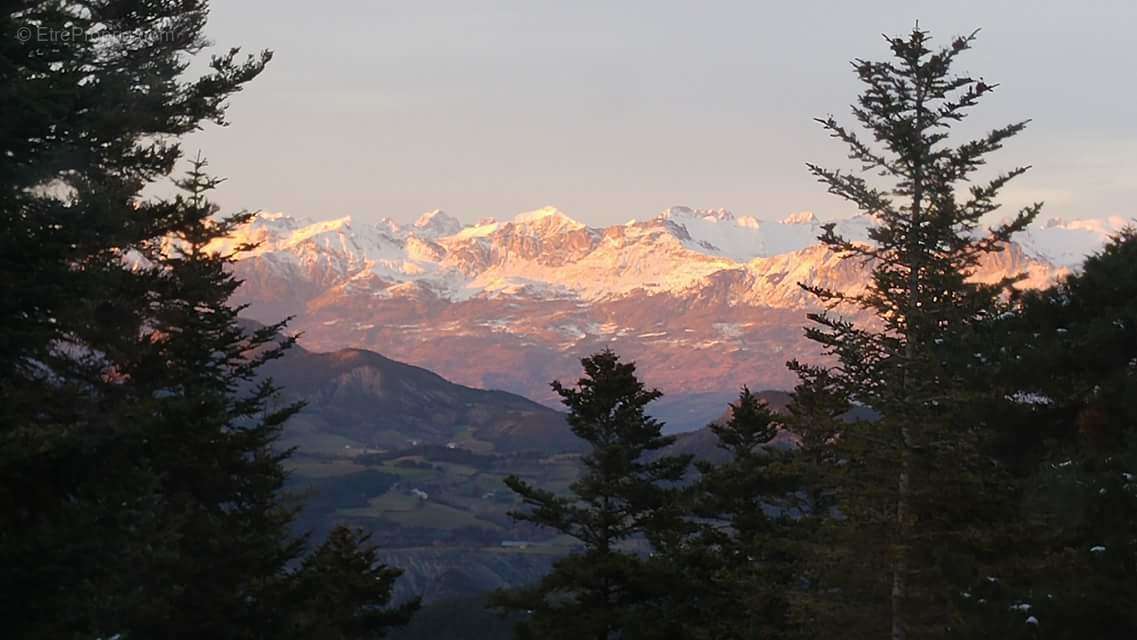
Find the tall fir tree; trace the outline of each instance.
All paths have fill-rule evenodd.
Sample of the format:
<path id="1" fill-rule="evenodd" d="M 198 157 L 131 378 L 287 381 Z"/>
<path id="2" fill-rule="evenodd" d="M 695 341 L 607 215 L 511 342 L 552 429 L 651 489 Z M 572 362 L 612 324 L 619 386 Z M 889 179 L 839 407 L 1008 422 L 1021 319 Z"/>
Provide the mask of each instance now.
<path id="1" fill-rule="evenodd" d="M 9 623 L 8 632 L 21 637 L 109 635 L 127 624 L 141 608 L 161 606 L 141 574 L 161 580 L 154 568 L 168 560 L 178 536 L 161 517 L 160 471 L 147 461 L 150 425 L 160 400 L 127 381 L 123 372 L 150 354 L 148 309 L 156 282 L 155 270 L 129 268 L 125 261 L 144 243 L 175 228 L 178 215 L 170 202 L 145 202 L 137 196 L 144 185 L 169 175 L 178 157 L 177 138 L 208 122 L 223 123 L 226 99 L 259 74 L 270 57 L 267 52 L 243 60 L 235 49 L 217 58 L 194 80 L 183 77 L 191 56 L 201 50 L 207 7 L 204 2 L 163 0 L 141 4 L 126 0 L 89 3 L 55 1 L 10 3 L 0 15 L 0 97 L 7 113 L 0 125 L 0 279 L 0 491 L 0 571 L 4 572 L 0 612 Z"/>
<path id="2" fill-rule="evenodd" d="M 829 490 L 837 498 L 840 527 L 836 528 L 847 553 L 824 559 L 817 577 L 818 602 L 832 601 L 808 616 L 860 637 L 887 636 L 895 640 L 942 635 L 955 619 L 954 586 L 972 580 L 986 544 L 984 523 L 996 521 L 1005 508 L 1005 484 L 986 456 L 987 430 L 982 420 L 956 410 L 988 392 L 974 381 L 984 355 L 961 351 L 984 321 L 996 313 L 1012 279 L 984 285 L 971 279 L 982 257 L 1000 249 L 1038 214 L 1040 203 L 1026 208 L 1006 222 L 981 233 L 981 220 L 996 210 L 999 190 L 1027 169 L 1022 166 L 969 186 L 961 198 L 956 193 L 985 164 L 985 157 L 1026 127 L 1026 121 L 1000 127 L 975 140 L 952 146 L 948 134 L 995 85 L 951 72 L 958 56 L 971 47 L 975 34 L 954 39 L 944 49 L 932 50 L 928 34 L 917 27 L 907 37 L 886 37 L 894 60 L 882 62 L 854 60 L 853 67 L 866 88 L 851 111 L 876 144 L 866 141 L 831 117 L 818 120 L 831 136 L 845 143 L 862 170 L 892 181 L 879 187 L 862 175 L 809 165 L 810 171 L 834 193 L 877 219 L 866 243 L 848 241 L 827 224 L 819 240 L 847 258 L 871 264 L 871 278 L 864 292 L 849 294 L 807 286 L 829 308 L 844 305 L 872 318 L 861 322 L 827 312 L 811 314 L 807 337 L 820 344 L 835 365 L 792 364 L 810 398 L 833 398 L 818 409 L 799 405 L 800 415 L 818 414 L 818 427 L 829 433 L 834 425 L 826 408 L 834 401 L 860 403 L 877 412 L 879 419 L 849 423 L 826 438 L 809 435 L 810 420 L 803 420 L 804 437 L 829 449 Z"/>
<path id="3" fill-rule="evenodd" d="M 286 419 L 299 410 L 299 405 L 271 406 L 277 388 L 269 381 L 256 381 L 259 366 L 282 355 L 294 340 L 279 338 L 284 322 L 248 331 L 237 319 L 242 308 L 228 301 L 240 283 L 227 268 L 248 245 L 221 252 L 209 246 L 252 218 L 248 212 L 222 218 L 206 196 L 220 182 L 205 174 L 206 162 L 198 156 L 179 185 L 185 193 L 170 203 L 176 222 L 170 233 L 138 245 L 143 268 L 151 277 L 144 310 L 147 348 L 118 368 L 118 376 L 138 394 L 156 399 L 151 413 L 138 419 L 144 436 L 144 459 L 159 475 L 159 507 L 163 528 L 176 532 L 175 553 L 158 564 L 161 580 L 174 588 L 151 587 L 152 592 L 169 596 L 169 602 L 130 626 L 145 635 L 183 634 L 216 637 L 252 636 L 258 624 L 270 629 L 279 614 L 274 599 L 286 590 L 289 564 L 301 556 L 304 543 L 289 531 L 294 511 L 285 504 L 283 462 L 290 453 L 272 448 Z"/>
<path id="4" fill-rule="evenodd" d="M 717 640 L 795 637 L 789 607 L 797 576 L 795 543 L 798 482 L 787 464 L 791 453 L 771 446 L 778 434 L 781 421 L 763 401 L 744 387 L 724 422 L 709 425 L 719 448 L 730 457 L 719 465 L 703 459 L 694 463 L 701 475 L 692 488 L 690 513 L 695 527 L 680 543 L 661 554 L 661 561 L 675 564 L 679 575 L 669 613 L 669 623 L 682 631 L 681 638 Z"/>
<path id="5" fill-rule="evenodd" d="M 0 16 L 0 95 L 13 114 L 0 125 L 0 265 L 0 503 L 0 610 L 7 633 L 17 637 L 288 637 L 299 576 L 289 567 L 300 558 L 304 543 L 289 531 L 292 515 L 281 495 L 283 453 L 272 448 L 282 423 L 296 407 L 273 407 L 271 383 L 254 383 L 257 367 L 289 346 L 276 325 L 248 332 L 236 322 L 240 309 L 228 302 L 238 283 L 225 270 L 233 255 L 205 249 L 248 216 L 219 218 L 204 194 L 215 185 L 198 163 L 184 186 L 190 195 L 166 201 L 141 198 L 142 187 L 170 174 L 180 154 L 177 138 L 209 122 L 224 124 L 225 100 L 264 69 L 269 53 L 241 60 L 236 49 L 215 58 L 195 80 L 184 77 L 191 58 L 204 47 L 205 1 L 22 2 Z M 373 608 L 375 591 L 355 591 L 354 602 Z"/>
<path id="6" fill-rule="evenodd" d="M 679 483 L 690 463 L 690 456 L 649 456 L 672 443 L 674 438 L 661 435 L 662 423 L 644 413 L 648 404 L 661 396 L 660 391 L 647 388 L 636 376 L 634 363 L 622 363 L 614 352 L 604 351 L 582 360 L 585 375 L 573 389 L 554 382 L 553 387 L 569 410 L 568 421 L 573 432 L 591 446 L 582 459 L 582 472 L 564 497 L 534 486 L 513 475 L 505 481 L 528 509 L 511 513 L 515 519 L 544 526 L 578 541 L 583 549 L 557 561 L 549 574 L 533 587 L 494 593 L 490 605 L 500 609 L 527 612 L 527 618 L 518 625 L 517 638 L 584 638 L 604 640 L 644 633 L 655 626 L 645 607 L 662 594 L 646 554 L 654 535 L 667 535 L 676 527 L 681 515 Z"/>
<path id="7" fill-rule="evenodd" d="M 134 628 L 148 635 L 188 635 L 208 637 L 256 637 L 353 639 L 382 638 L 390 627 L 405 624 L 418 605 L 415 600 L 390 608 L 393 583 L 402 572 L 378 563 L 376 550 L 365 534 L 338 527 L 310 554 L 304 555 L 304 540 L 291 532 L 295 512 L 282 491 L 285 474 L 283 464 L 292 451 L 273 448 L 285 422 L 301 405 L 274 406 L 277 387 L 256 375 L 262 364 L 281 355 L 295 340 L 279 338 L 284 322 L 249 330 L 238 318 L 244 307 L 229 303 L 239 283 L 228 268 L 239 253 L 255 248 L 249 244 L 225 248 L 233 230 L 253 217 L 249 212 L 223 217 L 206 196 L 220 181 L 209 176 L 199 155 L 179 185 L 187 194 L 172 203 L 180 221 L 174 232 L 145 244 L 143 255 L 154 268 L 159 285 L 152 292 L 149 342 L 156 347 L 135 368 L 122 371 L 128 379 L 143 381 L 160 401 L 149 440 L 148 460 L 161 472 L 160 491 L 163 509 L 183 543 L 176 558 L 160 568 L 164 581 L 177 585 L 172 608 Z"/>

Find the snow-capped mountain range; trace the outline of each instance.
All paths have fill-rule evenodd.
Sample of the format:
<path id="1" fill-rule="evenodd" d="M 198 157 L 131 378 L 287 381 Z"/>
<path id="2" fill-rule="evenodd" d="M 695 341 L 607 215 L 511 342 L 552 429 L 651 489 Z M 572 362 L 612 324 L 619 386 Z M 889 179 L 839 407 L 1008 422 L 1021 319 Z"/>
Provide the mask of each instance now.
<path id="1" fill-rule="evenodd" d="M 502 221 L 487 219 L 468 226 L 441 211 L 430 211 L 408 226 L 386 219 L 371 224 L 346 218 L 315 222 L 265 212 L 214 248 L 226 251 L 248 241 L 260 244 L 236 265 L 245 283 L 238 294 L 256 320 L 268 321 L 291 314 L 307 345 L 322 350 L 359 346 L 432 369 L 463 384 L 502 388 L 549 402 L 548 380 L 576 375 L 576 359 L 607 345 L 637 360 L 651 384 L 689 399 L 694 394 L 729 395 L 740 384 L 772 389 L 793 384 L 782 364 L 789 357 L 811 353 L 800 337 L 804 311 L 814 304 L 799 282 L 852 292 L 865 285 L 866 270 L 833 254 L 817 242 L 821 221 L 806 211 L 769 221 L 717 209 L 670 208 L 649 219 L 601 228 L 588 226 L 549 206 Z M 1044 286 L 1077 264 L 1127 221 L 1112 219 L 1039 223 L 1005 251 L 986 260 L 975 277 L 987 281 L 1016 273 L 1026 274 L 1024 286 Z M 865 240 L 873 219 L 859 216 L 836 221 L 838 232 L 852 240 Z"/>

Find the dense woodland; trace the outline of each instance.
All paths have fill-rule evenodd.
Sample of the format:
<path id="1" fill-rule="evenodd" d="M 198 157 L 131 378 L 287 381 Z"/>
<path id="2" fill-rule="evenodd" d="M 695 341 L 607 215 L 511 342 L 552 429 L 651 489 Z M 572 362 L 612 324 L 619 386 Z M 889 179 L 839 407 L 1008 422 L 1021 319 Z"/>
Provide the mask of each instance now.
<path id="1" fill-rule="evenodd" d="M 878 219 L 868 244 L 848 242 L 829 227 L 820 240 L 834 251 L 872 266 L 872 279 L 860 295 L 811 288 L 821 311 L 805 318 L 805 331 L 826 353 L 821 361 L 787 363 L 801 380 L 786 411 L 773 411 L 744 385 L 726 420 L 710 427 L 723 453 L 719 464 L 667 452 L 672 440 L 648 411 L 660 394 L 637 378 L 635 366 L 609 350 L 582 359 L 583 375 L 574 385 L 554 384 L 583 448 L 580 475 L 564 494 L 511 477 L 517 520 L 575 539 L 577 548 L 533 586 L 496 592 L 486 601 L 441 602 L 422 609 L 406 630 L 416 637 L 493 636 L 508 625 L 517 638 L 733 639 L 774 638 L 1137 638 L 1137 231 L 1124 231 L 1077 272 L 1047 290 L 1020 291 L 1013 280 L 980 284 L 968 278 L 982 256 L 999 250 L 1042 210 L 1032 205 L 993 227 L 1000 190 L 1027 168 L 991 172 L 985 161 L 1028 123 L 1003 125 L 974 140 L 958 141 L 950 133 L 998 85 L 953 72 L 975 34 L 936 47 L 921 29 L 888 40 L 893 58 L 852 64 L 864 88 L 852 109 L 856 128 L 829 117 L 818 120 L 851 161 L 846 169 L 807 167 L 830 192 Z M 7 638 L 376 638 L 413 619 L 418 601 L 392 602 L 400 571 L 380 563 L 368 533 L 338 526 L 313 537 L 296 533 L 297 498 L 284 490 L 286 451 L 274 445 L 297 405 L 280 403 L 272 382 L 255 383 L 257 369 L 293 345 L 284 323 L 250 330 L 231 298 L 239 283 L 226 268 L 236 257 L 202 249 L 251 215 L 220 213 L 208 198 L 217 183 L 199 155 L 178 182 L 183 194 L 170 198 L 142 197 L 144 188 L 178 174 L 181 136 L 225 120 L 226 103 L 269 64 L 272 54 L 231 51 L 191 74 L 189 64 L 204 46 L 205 0 L 12 2 L 0 16 L 0 293 L 0 610 Z M 27 25 L 89 34 L 65 42 L 14 37 Z M 792 448 L 766 446 L 788 432 Z M 380 473 L 360 478 L 378 484 L 393 480 Z"/>

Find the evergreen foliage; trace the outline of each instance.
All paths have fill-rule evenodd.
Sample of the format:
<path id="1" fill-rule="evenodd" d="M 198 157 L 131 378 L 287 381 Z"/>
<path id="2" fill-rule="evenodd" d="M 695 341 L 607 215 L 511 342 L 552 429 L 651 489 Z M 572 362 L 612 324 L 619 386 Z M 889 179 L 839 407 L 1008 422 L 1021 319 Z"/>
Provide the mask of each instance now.
<path id="1" fill-rule="evenodd" d="M 952 72 L 975 33 L 935 50 L 919 26 L 905 37 L 887 37 L 894 59 L 852 63 L 865 89 L 851 111 L 868 138 L 828 117 L 818 122 L 847 148 L 860 173 L 808 167 L 827 188 L 877 220 L 866 243 L 851 242 L 827 224 L 819 240 L 833 250 L 873 268 L 868 286 L 856 294 L 805 286 L 828 310 L 810 315 L 806 335 L 823 349 L 828 364 L 788 363 L 801 378 L 786 416 L 776 415 L 744 386 L 725 423 L 709 426 L 728 461 L 695 463 L 665 451 L 674 441 L 645 410 L 660 395 L 609 349 L 586 358 L 577 385 L 551 384 L 567 408 L 571 431 L 587 444 L 579 478 L 560 496 L 511 475 L 505 482 L 523 503 L 511 516 L 574 540 L 577 548 L 536 585 L 493 593 L 488 604 L 513 616 L 517 638 L 627 640 L 841 637 L 1118 639 L 1137 637 L 1137 231 L 1128 228 L 1066 281 L 1041 292 L 1015 292 L 1013 278 L 984 284 L 971 278 L 986 255 L 1002 250 L 1042 209 L 1033 204 L 996 227 L 982 230 L 1002 188 L 1028 168 L 979 177 L 988 156 L 1027 126 L 1020 121 L 959 144 L 948 135 L 996 85 Z M 278 388 L 257 371 L 293 345 L 283 322 L 251 329 L 239 320 L 231 262 L 254 247 L 225 241 L 251 214 L 221 215 L 207 196 L 218 184 L 199 155 L 173 199 L 143 199 L 143 188 L 171 175 L 181 155 L 178 139 L 208 123 L 223 124 L 227 99 L 262 72 L 272 55 L 227 51 L 191 80 L 189 63 L 205 46 L 206 0 L 39 1 L 16 2 L 0 15 L 0 151 L 0 509 L 0 618 L 11 637 L 375 639 L 408 622 L 420 602 L 390 603 L 399 570 L 383 565 L 368 534 L 337 525 L 313 551 L 293 530 L 297 513 L 284 489 L 286 452 L 276 446 L 284 423 L 302 407 L 278 402 Z M 378 492 L 397 477 L 375 471 L 337 478 Z M 789 452 L 770 446 L 783 427 L 798 438 Z M 315 512 L 326 517 L 348 498 L 331 494 Z M 854 406 L 869 410 L 873 419 L 850 419 Z M 456 624 L 442 619 L 413 633 Z"/>
<path id="2" fill-rule="evenodd" d="M 731 405 L 729 418 L 722 424 L 713 423 L 707 427 L 715 434 L 719 447 L 731 455 L 728 461 L 719 466 L 703 460 L 694 463 L 701 475 L 693 488 L 692 513 L 695 530 L 673 552 L 662 554 L 662 562 L 676 563 L 682 589 L 673 604 L 672 623 L 687 638 L 727 639 L 780 638 L 793 637 L 789 603 L 797 572 L 793 537 L 798 514 L 795 496 L 798 486 L 787 465 L 790 453 L 769 447 L 779 431 L 780 419 L 744 386 L 737 402 Z"/>
<path id="3" fill-rule="evenodd" d="M 1023 523 L 1024 534 L 1009 552 L 1005 570 L 993 581 L 982 581 L 974 587 L 958 636 L 975 638 L 1001 634 L 1009 637 L 1086 638 L 1121 639 L 1137 635 L 1137 510 L 1137 335 L 1137 232 L 1127 228 L 1074 274 L 1050 289 L 1022 293 L 1020 308 L 993 323 L 1006 352 L 998 365 L 1007 388 L 1004 432 L 1021 467 L 1023 494 L 1018 509 L 1006 517 Z"/>
<path id="4" fill-rule="evenodd" d="M 485 594 L 480 594 L 472 597 L 442 600 L 423 605 L 423 607 L 405 627 L 392 632 L 391 637 L 396 640 L 437 640 L 443 638 L 451 640 L 508 640 L 513 637 L 514 619 L 522 614 L 503 617 L 496 612 L 488 609 Z"/>
<path id="5" fill-rule="evenodd" d="M 385 638 L 390 628 L 407 624 L 420 605 L 417 599 L 390 608 L 383 606 L 391 600 L 394 583 L 403 571 L 385 566 L 378 561 L 376 547 L 369 542 L 370 535 L 341 526 L 333 529 L 325 542 L 305 558 L 296 576 L 298 586 L 294 599 L 292 636 L 312 640 L 359 640 Z"/>
<path id="6" fill-rule="evenodd" d="M 612 351 L 603 351 L 581 361 L 586 375 L 572 388 L 554 382 L 553 387 L 569 410 L 568 422 L 575 434 L 591 446 L 582 459 L 582 474 L 570 487 L 570 496 L 560 496 L 533 486 L 513 475 L 505 483 L 520 496 L 527 509 L 510 514 L 516 519 L 548 527 L 579 542 L 581 550 L 555 562 L 552 572 L 531 588 L 497 592 L 491 600 L 492 607 L 529 613 L 518 626 L 518 638 L 623 638 L 654 626 L 654 621 L 644 614 L 652 600 L 661 597 L 661 585 L 645 552 L 652 539 L 675 530 L 681 515 L 679 482 L 690 463 L 689 456 L 647 456 L 672 443 L 674 438 L 661 435 L 661 423 L 645 414 L 645 407 L 662 393 L 645 387 L 636 377 L 634 363 L 623 363 Z"/>
<path id="7" fill-rule="evenodd" d="M 136 419 L 144 441 L 144 462 L 157 473 L 162 528 L 177 533 L 176 554 L 158 565 L 155 578 L 175 587 L 170 589 L 168 606 L 158 615 L 131 625 L 137 632 L 156 635 L 176 632 L 221 637 L 251 633 L 280 615 L 273 600 L 286 585 L 288 564 L 301 555 L 304 543 L 289 532 L 294 513 L 284 502 L 282 463 L 289 453 L 272 449 L 286 419 L 300 409 L 299 405 L 272 406 L 277 389 L 270 381 L 255 382 L 256 371 L 264 362 L 281 356 L 293 341 L 277 339 L 283 323 L 247 331 L 237 319 L 241 308 L 228 302 L 239 283 L 226 269 L 236 254 L 206 247 L 249 219 L 250 213 L 220 218 L 206 194 L 219 183 L 205 173 L 206 162 L 199 157 L 179 186 L 186 192 L 170 204 L 176 225 L 165 237 L 148 239 L 137 248 L 144 262 L 137 267 L 150 281 L 144 295 L 145 349 L 118 369 L 119 384 L 144 398 L 155 398 L 153 412 Z"/>
<path id="8" fill-rule="evenodd" d="M 224 122 L 225 100 L 263 70 L 268 52 L 242 60 L 236 50 L 213 60 L 210 69 L 195 81 L 180 80 L 192 54 L 201 48 L 206 6 L 200 2 L 28 2 L 8 7 L 0 17 L 0 99 L 7 115 L 0 124 L 0 147 L 7 154 L 0 166 L 0 366 L 0 562 L 5 574 L 0 610 L 12 634 L 25 637 L 106 635 L 168 616 L 184 585 L 162 578 L 161 568 L 183 561 L 177 548 L 188 543 L 172 520 L 194 518 L 163 498 L 164 483 L 184 484 L 189 468 L 183 467 L 167 478 L 152 454 L 175 458 L 176 452 L 157 452 L 162 443 L 153 429 L 163 412 L 190 412 L 188 405 L 176 406 L 163 359 L 176 341 L 162 345 L 152 312 L 163 305 L 156 292 L 175 279 L 156 266 L 132 269 L 126 262 L 181 224 L 187 213 L 178 203 L 142 201 L 137 195 L 144 185 L 170 174 L 179 153 L 176 137 L 197 129 L 203 122 Z M 64 42 L 52 35 L 66 32 L 80 35 Z M 156 370 L 162 377 L 144 379 Z"/>
<path id="9" fill-rule="evenodd" d="M 1007 483 L 989 462 L 986 424 L 960 407 L 971 406 L 988 392 L 976 378 L 985 355 L 960 349 L 975 342 L 975 334 L 999 309 L 1010 280 L 982 285 L 970 279 L 983 256 L 999 249 L 1037 215 L 1041 205 L 1028 206 L 1002 225 L 980 232 L 981 219 L 996 210 L 999 190 L 1027 169 L 1021 166 L 969 186 L 962 197 L 956 193 L 984 165 L 986 156 L 1025 128 L 1026 121 L 1000 127 L 975 140 L 952 146 L 948 132 L 996 85 L 951 72 L 958 56 L 971 47 L 975 34 L 954 39 L 944 49 L 932 50 L 928 34 L 917 27 L 907 37 L 888 37 L 893 61 L 854 61 L 854 69 L 866 88 L 851 111 L 873 140 L 869 143 L 831 117 L 818 120 L 831 135 L 845 144 L 861 170 L 891 180 L 880 187 L 861 174 L 808 166 L 828 189 L 877 219 L 867 244 L 850 242 L 828 225 L 819 240 L 851 260 L 864 260 L 873 266 L 870 282 L 864 292 L 847 294 L 816 287 L 805 287 L 831 308 L 842 304 L 873 316 L 870 322 L 859 322 L 827 312 L 812 314 L 806 333 L 837 363 L 831 367 L 790 363 L 802 380 L 796 413 L 817 417 L 822 434 L 811 434 L 813 419 L 800 420 L 803 439 L 821 448 L 826 490 L 836 498 L 841 521 L 824 547 L 839 553 L 816 554 L 814 607 L 805 615 L 823 632 L 898 639 L 941 636 L 955 615 L 955 586 L 975 579 L 991 541 L 986 527 L 1006 511 Z M 859 403 L 878 413 L 880 419 L 843 425 L 834 433 L 830 408 L 845 402 Z M 818 407 L 807 405 L 813 399 L 827 399 Z"/>
<path id="10" fill-rule="evenodd" d="M 298 587 L 322 582 L 358 586 L 361 579 L 394 580 L 361 539 L 338 536 L 296 571 L 305 543 L 290 532 L 294 514 L 281 492 L 286 452 L 273 449 L 283 423 L 299 407 L 275 403 L 275 386 L 255 380 L 258 366 L 281 355 L 293 339 L 279 337 L 284 323 L 247 331 L 229 300 L 239 283 L 226 270 L 235 254 L 250 247 L 211 246 L 250 215 L 221 217 L 205 196 L 216 184 L 199 158 L 181 185 L 186 194 L 167 200 L 141 198 L 142 187 L 169 175 L 181 153 L 176 139 L 208 122 L 224 124 L 225 100 L 262 71 L 270 54 L 242 58 L 236 49 L 214 58 L 197 79 L 185 78 L 191 58 L 202 49 L 207 4 L 196 0 L 105 1 L 95 2 L 22 2 L 0 14 L 0 94 L 7 116 L 0 128 L 0 287 L 0 533 L 0 615 L 12 637 L 206 637 L 213 638 L 294 637 Z M 385 604 L 386 589 L 353 590 L 344 606 L 366 612 Z M 344 616 L 326 622 L 333 637 L 356 637 L 357 622 Z"/>

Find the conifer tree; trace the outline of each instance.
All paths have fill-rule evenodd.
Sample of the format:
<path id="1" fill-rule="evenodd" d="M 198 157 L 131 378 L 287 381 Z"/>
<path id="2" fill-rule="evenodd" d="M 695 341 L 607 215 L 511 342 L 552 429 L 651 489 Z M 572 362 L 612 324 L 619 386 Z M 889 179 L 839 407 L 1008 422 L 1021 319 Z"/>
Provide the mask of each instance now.
<path id="1" fill-rule="evenodd" d="M 294 339 L 279 337 L 284 322 L 248 331 L 237 319 L 242 308 L 228 302 L 240 283 L 227 268 L 245 246 L 229 251 L 211 250 L 210 243 L 225 237 L 251 217 L 247 212 L 222 218 L 206 195 L 220 182 L 205 174 L 206 162 L 198 156 L 180 187 L 186 192 L 170 203 L 176 224 L 167 235 L 142 243 L 139 249 L 151 278 L 145 311 L 148 347 L 118 371 L 141 395 L 156 398 L 153 412 L 139 422 L 145 434 L 145 459 L 159 474 L 160 511 L 166 528 L 177 532 L 177 554 L 157 567 L 167 583 L 183 586 L 170 592 L 170 606 L 153 619 L 140 620 L 136 629 L 150 628 L 155 636 L 171 633 L 236 638 L 279 616 L 273 599 L 286 588 L 288 565 L 303 552 L 303 542 L 290 532 L 294 511 L 284 504 L 282 463 L 290 452 L 272 449 L 285 420 L 297 411 L 300 405 L 271 406 L 277 388 L 269 381 L 255 381 L 259 366 L 282 355 Z"/>
<path id="2" fill-rule="evenodd" d="M 609 640 L 652 627 L 654 621 L 641 616 L 646 604 L 661 595 L 645 554 L 653 537 L 673 531 L 681 514 L 678 482 L 691 462 L 689 456 L 648 456 L 675 441 L 661 434 L 662 423 L 646 415 L 646 406 L 662 394 L 646 387 L 635 375 L 635 363 L 623 363 L 612 351 L 604 351 L 582 360 L 585 375 L 572 389 L 554 381 L 553 387 L 569 410 L 568 421 L 573 432 L 591 446 L 582 459 L 583 471 L 564 497 L 534 486 L 513 475 L 505 481 L 528 509 L 511 513 L 515 519 L 541 525 L 577 540 L 583 549 L 557 561 L 548 575 L 532 588 L 496 592 L 490 606 L 529 613 L 518 627 L 518 637 Z"/>
<path id="3" fill-rule="evenodd" d="M 873 269 L 866 291 L 848 294 L 807 286 L 824 304 L 872 316 L 865 322 L 827 312 L 811 314 L 807 337 L 821 345 L 835 365 L 792 364 L 806 389 L 823 390 L 838 402 L 860 403 L 879 414 L 879 420 L 849 423 L 828 439 L 802 435 L 829 448 L 829 489 L 838 500 L 843 542 L 849 545 L 843 557 L 824 559 L 815 585 L 822 600 L 852 600 L 854 607 L 827 606 L 814 614 L 854 636 L 902 639 L 942 635 L 953 619 L 954 586 L 974 578 L 985 522 L 997 520 L 1004 507 L 1004 486 L 985 455 L 986 429 L 981 419 L 963 419 L 952 407 L 969 404 L 986 392 L 973 381 L 984 356 L 959 349 L 1000 308 L 999 300 L 1014 279 L 983 285 L 970 279 L 982 257 L 1001 248 L 1036 216 L 1041 205 L 1028 206 L 1004 223 L 981 232 L 982 220 L 997 209 L 997 194 L 1027 167 L 993 175 L 957 193 L 985 163 L 986 156 L 1025 128 L 1026 121 L 1000 127 L 975 140 L 953 146 L 948 133 L 996 84 L 952 73 L 958 56 L 971 47 L 975 34 L 954 39 L 944 49 L 932 50 L 928 34 L 917 27 L 907 37 L 887 37 L 894 60 L 883 62 L 855 60 L 852 66 L 866 87 L 851 112 L 872 138 L 869 142 L 831 117 L 818 120 L 831 136 L 843 142 L 863 172 L 890 180 L 878 186 L 867 176 L 809 165 L 810 171 L 834 193 L 876 218 L 867 243 L 849 241 L 828 224 L 819 240 L 848 259 L 866 261 Z M 832 430 L 831 417 L 821 410 L 821 429 Z M 798 406 L 799 414 L 813 415 L 812 407 Z"/>
<path id="4" fill-rule="evenodd" d="M 297 573 L 296 606 L 292 613 L 291 636 L 311 640 L 365 640 L 383 638 L 391 627 L 405 625 L 419 606 L 418 598 L 393 607 L 384 606 L 391 600 L 395 581 L 403 572 L 379 563 L 376 547 L 369 542 L 370 535 L 341 526 L 332 530 L 325 542 L 306 558 Z"/>
<path id="5" fill-rule="evenodd" d="M 1000 375 L 1005 381 L 1007 439 L 1018 445 L 1014 455 L 1021 460 L 1023 495 L 1014 517 L 1023 521 L 1025 532 L 1008 554 L 1007 569 L 994 581 L 981 580 L 971 589 L 958 637 L 1023 637 L 1120 639 L 1137 635 L 1137 617 L 1132 603 L 1137 600 L 1137 265 L 1137 230 L 1125 229 L 1078 271 L 1047 290 L 1023 292 L 1021 307 L 995 320 L 995 335 L 1006 348 Z"/>
<path id="6" fill-rule="evenodd" d="M 786 466 L 789 454 L 769 446 L 778 434 L 780 422 L 765 403 L 744 387 L 724 424 L 712 423 L 708 428 L 714 433 L 719 447 L 731 456 L 726 462 L 717 465 L 703 459 L 694 463 L 701 475 L 693 490 L 694 532 L 660 560 L 678 565 L 680 590 L 672 605 L 672 624 L 683 629 L 683 638 L 731 639 L 790 638 L 789 596 L 796 574 L 793 544 L 796 482 Z"/>
<path id="7" fill-rule="evenodd" d="M 107 636 L 127 626 L 146 608 L 159 618 L 164 605 L 157 566 L 172 559 L 177 534 L 162 515 L 161 472 L 146 458 L 153 445 L 148 429 L 161 401 L 124 374 L 155 348 L 148 339 L 156 271 L 130 266 L 141 245 L 172 230 L 179 216 L 170 202 L 149 202 L 137 197 L 144 185 L 170 174 L 179 155 L 176 139 L 208 122 L 224 123 L 226 99 L 259 74 L 270 57 L 267 52 L 244 59 L 234 49 L 218 57 L 195 80 L 183 77 L 190 58 L 204 46 L 205 2 L 178 0 L 146 2 L 111 0 L 96 3 L 48 1 L 10 4 L 0 13 L 0 101 L 6 109 L 0 127 L 0 289 L 0 496 L 0 614 L 6 621 L 6 632 L 18 637 Z"/>
<path id="8" fill-rule="evenodd" d="M 292 568 L 305 542 L 290 531 L 293 514 L 281 493 L 285 452 L 272 448 L 283 422 L 297 407 L 273 405 L 274 385 L 255 381 L 257 368 L 292 344 L 279 336 L 282 324 L 246 331 L 229 299 L 239 283 L 225 269 L 240 247 L 218 252 L 209 246 L 249 216 L 219 217 L 204 195 L 216 184 L 199 160 L 183 185 L 189 195 L 169 200 L 142 199 L 141 188 L 170 174 L 180 154 L 177 138 L 210 121 L 224 124 L 225 100 L 262 71 L 268 53 L 241 60 L 236 49 L 216 58 L 196 80 L 183 77 L 191 58 L 206 44 L 202 36 L 208 5 L 195 0 L 109 1 L 99 2 L 24 2 L 0 15 L 0 97 L 13 116 L 0 123 L 0 262 L 0 469 L 0 616 L 13 637 L 196 637 L 229 638 L 289 637 L 298 579 Z"/>

